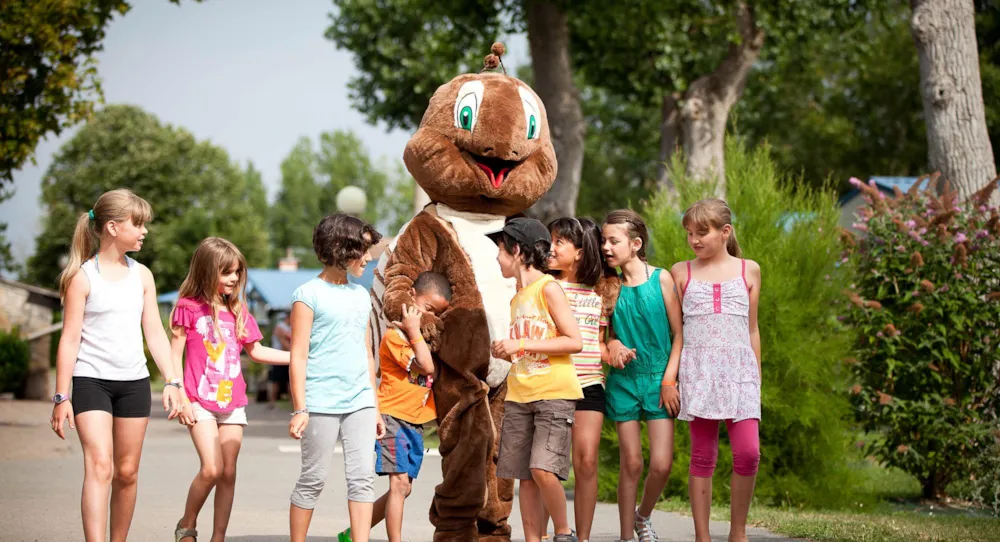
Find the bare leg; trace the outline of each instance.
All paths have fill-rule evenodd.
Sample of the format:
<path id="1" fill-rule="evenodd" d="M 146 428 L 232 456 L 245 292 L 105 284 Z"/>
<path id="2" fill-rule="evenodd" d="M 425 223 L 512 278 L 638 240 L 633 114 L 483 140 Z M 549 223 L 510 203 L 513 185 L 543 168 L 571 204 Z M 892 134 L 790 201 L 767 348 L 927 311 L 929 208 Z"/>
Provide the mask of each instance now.
<path id="1" fill-rule="evenodd" d="M 585 541 L 590 539 L 597 499 L 598 486 L 597 473 L 597 463 L 601 433 L 604 417 L 603 413 L 594 411 L 576 411 L 574 418 L 572 451 L 575 482 L 574 509 L 576 529 L 579 540 Z"/>
<path id="2" fill-rule="evenodd" d="M 348 505 L 351 528 L 351 536 L 353 542 L 369 542 L 373 504 L 370 502 L 359 502 L 349 500 Z"/>
<path id="3" fill-rule="evenodd" d="M 290 542 L 306 542 L 306 537 L 314 510 L 301 508 L 293 504 L 290 507 L 289 519 L 290 517 Z"/>
<path id="4" fill-rule="evenodd" d="M 634 529 L 636 496 L 639 480 L 642 474 L 643 467 L 641 429 L 639 421 L 617 422 L 620 452 L 620 475 L 618 489 L 618 504 L 620 524 L 620 540 L 631 540 L 634 536 Z"/>
<path id="5" fill-rule="evenodd" d="M 559 478 L 553 473 L 538 469 L 531 469 L 534 482 L 538 486 L 544 506 L 551 517 L 555 534 L 568 534 L 572 532 L 567 519 L 565 491 Z M 543 524 L 539 526 L 543 529 L 547 526 Z"/>
<path id="6" fill-rule="evenodd" d="M 544 539 L 548 533 L 548 526 L 550 519 L 550 515 L 547 509 L 543 509 L 542 514 L 542 519 L 540 523 L 540 531 L 539 533 L 540 537 Z"/>
<path id="7" fill-rule="evenodd" d="M 696 542 L 710 542 L 709 520 L 710 518 L 712 487 L 712 478 L 697 477 L 693 475 L 689 477 L 689 495 L 695 527 Z"/>
<path id="8" fill-rule="evenodd" d="M 744 476 L 734 473 L 731 479 L 731 524 L 729 538 L 729 542 L 747 542 L 746 526 L 749 509 L 752 501 L 755 482 L 755 476 Z"/>
<path id="9" fill-rule="evenodd" d="M 112 482 L 111 501 L 111 521 L 110 538 L 111 542 L 122 542 L 126 540 L 135 509 L 137 493 L 137 480 L 143 442 L 149 419 L 145 417 L 136 418 L 113 418 L 114 460 L 115 470 Z"/>
<path id="10" fill-rule="evenodd" d="M 184 514 L 179 523 L 182 528 L 195 529 L 197 525 L 197 518 L 212 490 L 220 480 L 224 466 L 223 454 L 220 442 L 218 425 L 214 419 L 210 419 L 197 422 L 188 429 L 200 460 L 200 468 L 190 486 L 185 506 Z M 187 542 L 193 542 L 192 536 Z"/>
<path id="11" fill-rule="evenodd" d="M 218 427 L 219 442 L 223 467 L 215 487 L 214 516 L 212 542 L 224 542 L 232 510 L 234 499 L 238 456 L 241 446 L 244 429 L 242 425 L 226 424 Z"/>
<path id="12" fill-rule="evenodd" d="M 525 542 L 540 542 L 540 534 L 542 530 L 542 521 L 544 517 L 543 503 L 538 485 L 532 480 L 520 480 L 519 484 L 519 502 L 525 539 Z"/>
<path id="13" fill-rule="evenodd" d="M 386 531 L 389 542 L 401 542 L 402 536 L 404 502 L 410 493 L 411 489 L 411 482 L 407 473 L 394 473 L 389 475 L 390 479 L 390 488 L 388 493 L 385 508 Z"/>
<path id="14" fill-rule="evenodd" d="M 113 419 L 111 413 L 99 410 L 93 410 L 76 415 L 76 427 L 83 452 L 85 472 L 81 498 L 81 513 L 83 522 L 85 541 L 90 542 L 105 541 L 107 534 L 108 502 L 114 469 L 113 456 Z"/>
<path id="15" fill-rule="evenodd" d="M 374 528 L 376 526 L 386 518 L 386 512 L 387 504 L 391 490 L 391 489 L 379 497 L 373 505 L 373 509 L 371 526 Z"/>
<path id="16" fill-rule="evenodd" d="M 662 494 L 668 480 L 672 464 L 674 437 L 674 421 L 670 419 L 656 419 L 647 422 L 649 440 L 650 458 L 649 470 L 644 485 L 642 499 L 638 508 L 639 514 L 644 517 L 649 517 Z"/>

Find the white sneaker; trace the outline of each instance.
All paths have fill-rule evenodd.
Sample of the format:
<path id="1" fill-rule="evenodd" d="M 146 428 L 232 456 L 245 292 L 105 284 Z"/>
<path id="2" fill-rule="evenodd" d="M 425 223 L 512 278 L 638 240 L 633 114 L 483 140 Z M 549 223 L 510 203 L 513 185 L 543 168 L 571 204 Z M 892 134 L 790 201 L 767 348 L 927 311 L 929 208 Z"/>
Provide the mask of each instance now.
<path id="1" fill-rule="evenodd" d="M 658 538 L 654 530 L 650 517 L 644 517 L 640 515 L 637 507 L 635 514 L 634 528 L 639 542 L 658 542 Z"/>

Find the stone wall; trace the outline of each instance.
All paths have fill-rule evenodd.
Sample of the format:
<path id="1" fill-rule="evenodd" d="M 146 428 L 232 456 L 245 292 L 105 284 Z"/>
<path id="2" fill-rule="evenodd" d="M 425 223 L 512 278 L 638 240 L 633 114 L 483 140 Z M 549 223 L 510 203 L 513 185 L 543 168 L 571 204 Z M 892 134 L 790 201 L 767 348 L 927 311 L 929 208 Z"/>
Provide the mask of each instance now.
<path id="1" fill-rule="evenodd" d="M 54 312 L 59 306 L 58 296 L 53 297 L 54 293 L 43 289 L 30 287 L 0 279 L 0 329 L 8 331 L 16 326 L 23 335 L 51 326 Z M 49 376 L 51 341 L 51 335 L 46 335 L 31 342 L 31 358 L 25 396 L 29 399 L 49 399 L 52 393 Z"/>

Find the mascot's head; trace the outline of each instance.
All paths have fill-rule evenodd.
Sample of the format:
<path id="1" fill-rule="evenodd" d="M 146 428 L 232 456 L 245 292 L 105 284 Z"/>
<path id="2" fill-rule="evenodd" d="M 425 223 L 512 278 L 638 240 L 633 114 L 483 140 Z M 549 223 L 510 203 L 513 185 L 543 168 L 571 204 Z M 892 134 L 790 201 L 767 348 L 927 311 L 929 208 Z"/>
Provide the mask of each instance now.
<path id="1" fill-rule="evenodd" d="M 549 190 L 556 176 L 557 165 L 544 106 L 534 91 L 523 82 L 504 73 L 485 72 L 502 65 L 500 59 L 505 49 L 501 43 L 494 43 L 484 63 L 484 73 L 460 75 L 436 90 L 417 130 L 404 149 L 404 161 L 409 171 L 433 202 L 442 203 L 460 211 L 507 215 L 523 212 Z"/>

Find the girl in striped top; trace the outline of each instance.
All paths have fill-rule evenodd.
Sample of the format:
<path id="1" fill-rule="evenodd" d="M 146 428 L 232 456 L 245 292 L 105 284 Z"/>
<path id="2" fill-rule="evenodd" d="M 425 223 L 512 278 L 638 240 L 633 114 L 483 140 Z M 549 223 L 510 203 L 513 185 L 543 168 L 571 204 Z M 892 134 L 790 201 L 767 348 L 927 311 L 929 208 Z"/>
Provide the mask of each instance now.
<path id="1" fill-rule="evenodd" d="M 581 542 L 589 540 L 597 497 L 597 457 L 605 411 L 604 376 L 602 361 L 608 354 L 604 339 L 608 321 L 603 310 L 602 297 L 594 289 L 602 276 L 614 276 L 614 271 L 606 266 L 600 248 L 600 228 L 591 218 L 568 218 L 556 219 L 548 225 L 552 238 L 552 250 L 548 262 L 549 271 L 559 280 L 578 324 L 583 344 L 582 351 L 571 356 L 585 397 L 577 402 L 572 435 L 572 457 L 576 484 L 574 504 L 577 534 Z"/>

